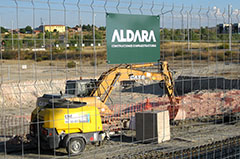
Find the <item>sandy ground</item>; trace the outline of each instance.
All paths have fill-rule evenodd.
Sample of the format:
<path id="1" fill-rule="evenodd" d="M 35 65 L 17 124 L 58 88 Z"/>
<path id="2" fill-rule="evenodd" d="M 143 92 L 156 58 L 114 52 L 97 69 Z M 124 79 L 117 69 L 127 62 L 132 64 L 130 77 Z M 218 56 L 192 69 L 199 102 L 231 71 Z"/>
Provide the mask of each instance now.
<path id="1" fill-rule="evenodd" d="M 80 64 L 78 60 L 74 61 L 78 64 L 73 68 L 66 68 L 67 61 L 49 61 L 35 62 L 31 61 L 23 60 L 19 62 L 15 60 L 4 60 L 0 67 L 1 72 L 0 73 L 1 77 L 0 81 L 3 83 L 6 83 L 15 81 L 20 82 L 28 80 L 36 81 L 45 79 L 64 79 L 84 77 L 91 78 L 96 78 L 103 72 L 117 65 L 99 64 L 96 68 L 86 62 Z M 239 77 L 240 65 L 236 63 L 223 62 L 193 61 L 186 60 L 182 61 L 169 59 L 169 63 L 170 69 L 177 73 L 175 76 L 202 76 L 200 77 L 207 76 L 212 76 L 223 77 L 231 79 L 235 79 Z M 27 65 L 26 69 L 22 69 L 23 65 Z"/>

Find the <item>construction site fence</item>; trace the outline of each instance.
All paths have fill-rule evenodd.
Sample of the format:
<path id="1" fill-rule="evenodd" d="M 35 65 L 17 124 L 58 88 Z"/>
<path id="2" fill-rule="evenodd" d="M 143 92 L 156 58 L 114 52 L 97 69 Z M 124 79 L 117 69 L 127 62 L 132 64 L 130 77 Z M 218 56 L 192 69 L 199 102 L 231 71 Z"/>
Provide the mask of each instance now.
<path id="1" fill-rule="evenodd" d="M 146 111 L 169 111 L 170 119 L 173 123 L 177 124 L 187 122 L 193 120 L 197 121 L 210 122 L 221 120 L 224 122 L 224 117 L 232 118 L 234 119 L 227 119 L 227 123 L 234 123 L 240 120 L 240 116 L 235 117 L 234 114 L 240 113 L 240 105 L 235 105 L 230 112 L 217 112 L 219 105 L 214 108 L 210 108 L 214 111 L 206 111 L 204 115 L 204 113 L 195 113 L 194 108 L 190 108 L 186 113 L 186 115 L 182 120 L 178 120 L 174 121 L 176 110 L 169 109 L 170 103 L 168 97 L 160 97 L 156 98 L 148 98 L 141 101 L 143 102 L 139 102 L 128 104 L 115 104 L 108 107 L 113 111 L 114 115 L 108 115 L 102 116 L 103 129 L 107 131 L 112 131 L 114 132 L 121 131 L 124 129 L 129 129 L 129 127 L 124 128 L 122 124 L 121 124 L 124 120 L 129 121 L 134 118 L 136 113 Z M 19 115 L 7 115 L 0 118 L 1 125 L 0 134 L 2 140 L 4 141 L 14 136 L 19 136 L 29 134 L 30 127 L 31 121 L 30 123 L 31 116 L 29 115 L 17 116 Z M 228 98 L 230 97 L 225 97 Z"/>
<path id="2" fill-rule="evenodd" d="M 104 156 L 101 158 L 110 158 L 118 155 L 122 158 L 128 158 L 127 153 L 138 156 L 153 158 L 239 158 L 239 139 L 240 85 L 239 81 L 240 71 L 240 10 L 236 4 L 222 5 L 218 4 L 209 6 L 194 4 L 186 4 L 163 2 L 155 0 L 150 1 L 144 0 L 139 1 L 133 0 L 9 0 L 0 2 L 0 125 L 0 157 L 8 158 L 6 150 L 6 142 L 14 136 L 23 136 L 29 133 L 31 111 L 35 108 L 36 98 L 46 93 L 55 94 L 64 90 L 64 85 L 67 80 L 78 79 L 96 79 L 104 72 L 117 65 L 107 63 L 106 22 L 106 13 L 113 13 L 139 15 L 155 15 L 160 17 L 159 29 L 160 33 L 160 60 L 168 62 L 170 70 L 174 74 L 175 86 L 175 95 L 180 98 L 177 106 L 185 109 L 185 114 L 178 116 L 180 120 L 173 121 L 176 111 L 169 102 L 163 83 L 159 84 L 154 81 L 147 82 L 139 80 L 140 85 L 123 90 L 118 83 L 109 102 L 119 104 L 106 104 L 113 111 L 113 115 L 107 115 L 102 118 L 104 129 L 116 132 L 123 130 L 122 121 L 127 120 L 132 120 L 137 112 L 156 110 L 156 111 L 169 110 L 171 122 L 171 133 L 172 139 L 168 142 L 160 144 L 155 143 L 145 144 L 134 142 L 135 134 L 131 132 L 131 139 L 127 140 L 128 134 L 120 133 L 120 137 L 116 136 L 102 148 L 86 151 L 89 155 L 82 158 L 96 158 L 98 154 Z M 21 153 L 16 154 L 22 157 L 36 157 L 41 158 L 42 153 L 38 151 L 33 156 L 22 149 Z M 44 31 L 40 28 L 46 25 L 64 27 L 64 31 L 57 29 L 53 31 Z M 51 158 L 62 158 L 71 157 L 68 155 L 59 155 L 54 151 L 53 155 L 43 154 Z M 164 153 L 163 147 L 170 151 Z M 154 156 L 155 152 L 159 152 L 159 156 Z M 193 135 L 196 140 L 189 140 Z M 187 140 L 181 138 L 186 135 Z M 220 156 L 212 156 L 220 153 Z M 180 142 L 181 148 L 177 147 Z M 190 148 L 185 149 L 187 144 Z M 216 141 L 216 138 L 222 141 Z"/>

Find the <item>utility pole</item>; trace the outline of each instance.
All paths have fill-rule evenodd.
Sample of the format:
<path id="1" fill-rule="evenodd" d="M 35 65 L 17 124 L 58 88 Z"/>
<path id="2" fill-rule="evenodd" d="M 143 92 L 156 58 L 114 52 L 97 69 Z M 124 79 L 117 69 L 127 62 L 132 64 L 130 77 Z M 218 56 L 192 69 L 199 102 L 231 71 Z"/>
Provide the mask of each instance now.
<path id="1" fill-rule="evenodd" d="M 80 34 L 81 42 L 80 46 L 81 44 L 81 49 L 83 47 L 82 44 L 83 44 L 83 40 L 82 27 L 82 19 L 80 17 L 80 26 L 81 36 Z"/>
<path id="2" fill-rule="evenodd" d="M 187 43 L 188 47 L 188 50 L 190 50 L 190 39 L 189 26 L 189 12 L 187 12 L 187 33 L 188 39 Z"/>
<path id="3" fill-rule="evenodd" d="M 232 11 L 232 5 L 228 5 L 228 17 L 229 31 L 229 51 L 233 50 L 232 49 L 232 21 L 231 17 Z"/>
<path id="4" fill-rule="evenodd" d="M 95 66 L 94 73 L 94 77 L 96 77 L 97 71 L 97 59 L 96 50 L 96 46 L 95 48 L 96 43 L 95 40 L 96 42 L 95 37 L 95 19 L 96 15 L 93 11 L 93 16 L 92 14 L 93 18 L 92 16 L 93 20 L 93 44 L 94 58 L 94 62 L 95 64 L 94 68 Z"/>
<path id="5" fill-rule="evenodd" d="M 41 19 L 41 25 L 43 29 L 42 28 L 43 34 L 43 46 L 45 49 L 45 29 L 44 24 L 42 18 Z"/>
<path id="6" fill-rule="evenodd" d="M 14 23 L 12 19 L 12 27 L 11 31 L 12 43 L 12 50 L 14 50 L 14 46 L 13 33 L 13 23 Z"/>

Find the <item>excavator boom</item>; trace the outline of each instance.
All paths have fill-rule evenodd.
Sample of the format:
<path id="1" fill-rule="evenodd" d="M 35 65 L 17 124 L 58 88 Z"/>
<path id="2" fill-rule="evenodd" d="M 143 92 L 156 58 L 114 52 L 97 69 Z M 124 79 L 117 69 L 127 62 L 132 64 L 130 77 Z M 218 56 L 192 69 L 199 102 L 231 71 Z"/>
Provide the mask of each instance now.
<path id="1" fill-rule="evenodd" d="M 116 82 L 119 82 L 125 80 L 145 80 L 164 81 L 165 85 L 166 91 L 171 102 L 173 101 L 174 97 L 174 84 L 172 76 L 172 74 L 169 70 L 168 64 L 167 62 L 163 62 L 160 64 L 160 68 L 159 72 L 148 72 L 139 70 L 136 68 L 151 67 L 157 65 L 152 63 L 148 64 L 128 65 L 121 65 L 113 68 L 103 73 L 99 78 L 95 88 L 89 96 L 93 96 L 100 97 L 101 100 L 104 104 L 106 102 L 113 89 Z"/>
<path id="2" fill-rule="evenodd" d="M 47 104 L 49 99 L 54 98 L 63 98 L 70 101 L 80 102 L 84 102 L 91 106 L 95 106 L 99 109 L 102 116 L 108 115 L 109 114 L 113 114 L 113 111 L 109 109 L 109 107 L 105 104 L 110 96 L 113 90 L 116 83 L 118 82 L 130 80 L 130 81 L 135 80 L 141 80 L 160 81 L 164 81 L 165 87 L 165 91 L 169 98 L 171 105 L 177 102 L 177 98 L 174 95 L 174 83 L 171 71 L 169 70 L 168 63 L 165 61 L 157 64 L 152 63 L 146 64 L 124 65 L 120 65 L 109 70 L 101 74 L 101 76 L 97 79 L 89 79 L 71 80 L 67 81 L 65 94 L 56 96 L 50 95 L 44 95 L 43 97 L 39 97 L 37 103 L 43 103 Z M 154 72 L 144 71 L 139 68 L 152 67 L 154 66 L 158 66 L 158 72 Z"/>

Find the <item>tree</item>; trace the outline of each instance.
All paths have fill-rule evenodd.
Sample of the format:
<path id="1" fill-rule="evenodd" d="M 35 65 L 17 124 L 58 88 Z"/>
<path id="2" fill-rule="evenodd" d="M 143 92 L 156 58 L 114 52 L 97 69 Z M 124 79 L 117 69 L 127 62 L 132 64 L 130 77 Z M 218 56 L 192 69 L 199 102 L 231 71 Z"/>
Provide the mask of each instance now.
<path id="1" fill-rule="evenodd" d="M 178 30 L 175 30 L 174 36 L 174 40 L 182 40 L 183 38 L 183 37 L 182 33 L 180 29 L 176 29 Z"/>
<path id="2" fill-rule="evenodd" d="M 32 37 L 24 37 L 24 39 L 22 39 L 22 44 L 23 44 L 27 47 L 33 47 L 34 45 L 34 40 L 33 42 Z"/>
<path id="3" fill-rule="evenodd" d="M 92 29 L 92 25 L 91 27 L 88 23 L 88 25 L 83 25 L 82 27 L 83 31 L 91 31 Z"/>
<path id="4" fill-rule="evenodd" d="M 200 35 L 199 37 L 199 32 L 198 32 L 195 30 L 190 29 L 190 39 L 193 41 L 199 41 L 200 37 L 199 39 Z"/>
<path id="5" fill-rule="evenodd" d="M 43 37 L 43 33 L 41 31 L 38 35 L 37 33 L 37 39 L 42 39 Z"/>
<path id="6" fill-rule="evenodd" d="M 32 32 L 33 31 L 31 26 L 26 26 L 25 28 L 25 32 L 31 34 Z"/>
<path id="7" fill-rule="evenodd" d="M 49 31 L 45 31 L 45 39 L 50 39 L 50 37 L 51 33 Z"/>
<path id="8" fill-rule="evenodd" d="M 104 39 L 103 38 L 103 36 L 101 32 L 96 31 L 95 34 L 95 39 L 100 40 Z M 93 38 L 93 34 L 91 33 L 92 34 L 88 34 L 84 35 L 83 40 L 92 40 Z"/>
<path id="9" fill-rule="evenodd" d="M 12 39 L 11 41 L 12 34 L 8 33 L 10 34 L 5 35 L 4 37 L 5 41 L 4 39 L 5 43 L 5 45 L 7 48 L 11 48 L 12 46 Z M 20 45 L 21 47 L 22 45 L 22 40 L 20 40 L 18 39 L 18 35 L 17 34 L 13 34 L 14 46 L 16 49 L 18 46 L 18 42 Z"/>
<path id="10" fill-rule="evenodd" d="M 93 43 L 93 34 L 91 33 L 87 33 L 89 34 L 85 34 L 83 37 L 83 43 L 87 44 L 85 45 L 91 45 L 89 44 Z M 102 41 L 103 37 L 103 33 L 96 30 L 95 33 L 95 40 L 99 42 Z"/>
<path id="11" fill-rule="evenodd" d="M 208 38 L 208 28 L 206 26 L 205 28 L 201 27 L 201 40 L 207 40 Z"/>
<path id="12" fill-rule="evenodd" d="M 100 27 L 99 28 L 100 31 L 105 31 L 106 29 L 106 27 L 102 26 Z"/>
<path id="13" fill-rule="evenodd" d="M 4 33 L 9 31 L 3 27 L 0 27 L 1 29 L 1 33 Z"/>
<path id="14" fill-rule="evenodd" d="M 27 33 L 26 32 L 25 28 L 20 28 L 19 32 L 25 34 L 23 33 Z"/>
<path id="15" fill-rule="evenodd" d="M 103 38 L 102 32 L 96 31 L 95 32 L 95 38 L 99 40 L 102 40 Z"/>
<path id="16" fill-rule="evenodd" d="M 171 31 L 165 28 L 161 31 L 161 39 L 168 40 L 170 40 L 172 38 Z"/>

